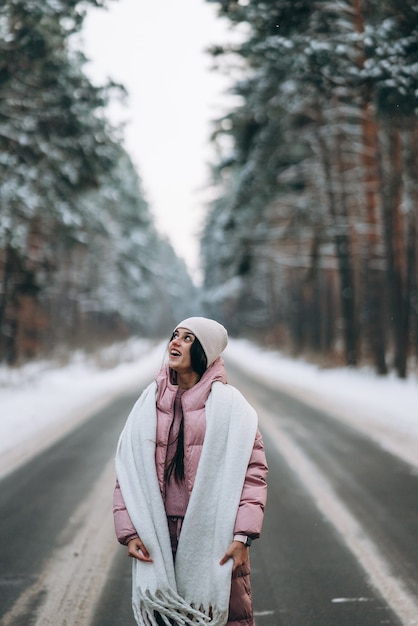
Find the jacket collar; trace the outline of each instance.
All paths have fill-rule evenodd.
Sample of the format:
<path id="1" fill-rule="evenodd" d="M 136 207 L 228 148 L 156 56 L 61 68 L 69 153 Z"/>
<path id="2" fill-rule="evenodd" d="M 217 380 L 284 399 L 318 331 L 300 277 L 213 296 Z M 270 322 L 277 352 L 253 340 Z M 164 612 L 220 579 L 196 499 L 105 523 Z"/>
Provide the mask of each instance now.
<path id="1" fill-rule="evenodd" d="M 182 404 L 184 409 L 189 410 L 203 408 L 210 392 L 212 385 L 215 381 L 219 381 L 223 383 L 227 382 L 223 358 L 219 357 L 204 373 L 198 383 L 189 389 L 184 391 L 182 395 Z M 166 363 L 161 369 L 156 378 L 158 390 L 157 397 L 157 407 L 165 412 L 171 410 L 179 387 L 170 381 L 170 369 Z"/>

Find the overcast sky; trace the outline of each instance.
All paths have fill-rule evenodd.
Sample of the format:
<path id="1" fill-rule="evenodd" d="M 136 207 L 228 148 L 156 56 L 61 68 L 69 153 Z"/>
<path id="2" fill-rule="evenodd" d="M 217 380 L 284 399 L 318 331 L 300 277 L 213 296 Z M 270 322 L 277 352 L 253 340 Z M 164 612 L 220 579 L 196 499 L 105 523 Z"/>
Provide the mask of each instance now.
<path id="1" fill-rule="evenodd" d="M 85 54 L 93 61 L 86 68 L 92 79 L 101 82 L 108 77 L 124 84 L 129 93 L 128 107 L 121 116 L 129 122 L 126 131 L 126 146 L 141 176 L 145 192 L 159 229 L 168 235 L 178 254 L 184 257 L 194 277 L 198 277 L 198 244 L 197 237 L 202 220 L 203 207 L 208 196 L 207 184 L 209 179 L 207 165 L 213 153 L 209 143 L 210 121 L 226 110 L 227 100 L 224 94 L 229 81 L 218 72 L 210 71 L 211 59 L 203 50 L 210 44 L 225 41 L 230 37 L 225 22 L 216 17 L 215 6 L 201 0 L 111 0 L 108 10 L 90 10 L 83 33 Z M 117 117 L 122 114 L 115 108 L 111 115 Z"/>

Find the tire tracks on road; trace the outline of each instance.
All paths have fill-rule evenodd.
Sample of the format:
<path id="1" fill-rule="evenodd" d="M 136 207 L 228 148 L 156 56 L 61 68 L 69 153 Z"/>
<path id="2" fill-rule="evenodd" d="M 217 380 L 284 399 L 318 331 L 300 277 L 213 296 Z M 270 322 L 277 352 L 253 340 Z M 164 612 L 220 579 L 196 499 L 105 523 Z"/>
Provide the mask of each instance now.
<path id="1" fill-rule="evenodd" d="M 44 567 L 35 583 L 28 587 L 4 616 L 1 621 L 2 626 L 14 626 L 36 606 L 33 626 L 54 626 L 58 623 L 62 626 L 84 626 L 90 623 L 98 600 L 106 581 L 107 574 L 118 547 L 114 534 L 112 519 L 109 513 L 110 507 L 109 495 L 112 491 L 115 478 L 113 458 L 108 464 L 86 497 L 75 511 L 58 537 L 58 546 Z"/>
<path id="2" fill-rule="evenodd" d="M 410 626 L 418 624 L 418 599 L 411 595 L 400 580 L 393 575 L 389 564 L 373 541 L 362 526 L 339 497 L 326 477 L 319 468 L 278 424 L 276 419 L 262 408 L 259 403 L 251 399 L 252 403 L 257 410 L 263 430 L 274 444 L 276 448 L 311 495 L 317 507 L 338 532 L 344 543 L 353 554 L 368 576 L 371 583 L 386 601 L 391 608 L 405 626 Z"/>

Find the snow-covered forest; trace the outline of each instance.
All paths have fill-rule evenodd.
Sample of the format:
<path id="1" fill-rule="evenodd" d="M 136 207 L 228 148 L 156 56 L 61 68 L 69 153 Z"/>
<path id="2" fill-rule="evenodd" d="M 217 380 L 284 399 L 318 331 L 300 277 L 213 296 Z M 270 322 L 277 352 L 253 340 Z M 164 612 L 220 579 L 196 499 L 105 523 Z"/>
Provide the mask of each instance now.
<path id="1" fill-rule="evenodd" d="M 416 367 L 418 351 L 418 290 L 417 231 L 418 209 L 418 6 L 415 0 L 297 0 L 209 0 L 241 35 L 242 43 L 223 46 L 214 45 L 211 51 L 216 69 L 229 73 L 237 104 L 217 125 L 214 135 L 220 156 L 212 171 L 219 193 L 207 217 L 202 246 L 205 265 L 205 295 L 209 306 L 233 329 L 299 353 L 310 354 L 332 363 L 371 363 L 381 375 L 392 369 L 405 378 L 409 367 Z"/>
<path id="2" fill-rule="evenodd" d="M 89 7 L 106 6 L 105 0 L 3 0 L 0 9 L 0 362 L 15 363 L 54 352 L 57 347 L 94 347 L 136 335 L 157 337 L 180 318 L 201 310 L 225 323 L 232 335 L 247 336 L 268 345 L 327 364 L 372 365 L 380 375 L 394 370 L 401 379 L 418 366 L 418 8 L 414 0 L 207 0 L 231 26 L 231 45 L 214 43 L 208 54 L 215 72 L 225 72 L 229 78 L 234 105 L 221 119 L 213 121 L 213 141 L 218 157 L 212 168 L 215 200 L 208 206 L 201 241 L 204 286 L 199 292 L 169 241 L 158 232 L 137 171 L 124 146 L 123 130 L 108 122 L 107 104 L 126 95 L 123 86 L 112 83 L 94 86 L 84 71 L 86 59 L 76 43 Z"/>
<path id="3" fill-rule="evenodd" d="M 2 0 L 0 11 L 0 360 L 13 363 L 66 345 L 92 347 L 137 333 L 148 336 L 157 334 L 184 314 L 183 303 L 194 296 L 194 288 L 183 261 L 175 253 L 168 241 L 157 232 L 135 168 L 123 147 L 122 130 L 111 126 L 106 116 L 106 106 L 111 98 L 124 98 L 124 87 L 111 83 L 96 88 L 82 71 L 86 58 L 73 42 L 81 29 L 88 7 L 105 4 L 95 0 Z"/>

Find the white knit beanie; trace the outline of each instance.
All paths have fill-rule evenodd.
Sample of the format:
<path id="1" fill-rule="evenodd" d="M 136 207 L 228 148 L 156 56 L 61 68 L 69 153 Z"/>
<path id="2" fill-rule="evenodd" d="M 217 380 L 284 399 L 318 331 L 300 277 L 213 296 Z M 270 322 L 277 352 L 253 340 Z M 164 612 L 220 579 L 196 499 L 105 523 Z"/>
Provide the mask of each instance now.
<path id="1" fill-rule="evenodd" d="M 216 321 L 205 317 L 191 317 L 184 320 L 177 325 L 176 329 L 180 327 L 190 330 L 198 339 L 201 344 L 207 359 L 207 368 L 212 364 L 226 347 L 228 342 L 228 336 L 226 328 Z"/>

